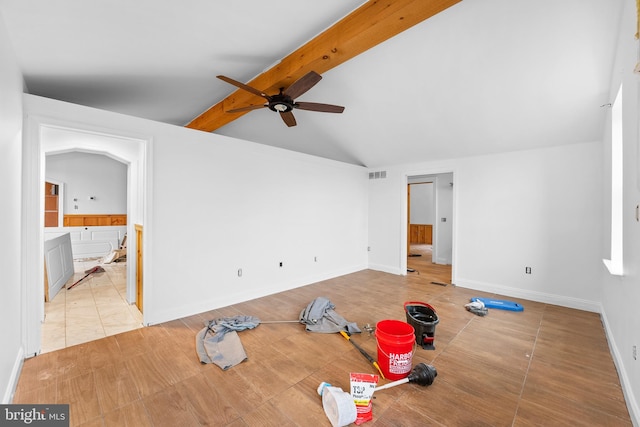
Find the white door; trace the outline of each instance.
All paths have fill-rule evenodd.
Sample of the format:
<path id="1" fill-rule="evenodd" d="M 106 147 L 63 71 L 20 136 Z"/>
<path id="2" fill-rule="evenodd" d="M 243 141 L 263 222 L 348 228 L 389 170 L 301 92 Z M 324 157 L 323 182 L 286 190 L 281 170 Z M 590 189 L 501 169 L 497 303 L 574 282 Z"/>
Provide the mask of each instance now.
<path id="1" fill-rule="evenodd" d="M 70 236 L 68 232 L 58 237 L 45 241 L 44 246 L 45 263 L 47 283 L 46 282 L 47 290 L 45 294 L 50 302 L 58 292 L 73 275 L 74 271 L 73 259 Z"/>

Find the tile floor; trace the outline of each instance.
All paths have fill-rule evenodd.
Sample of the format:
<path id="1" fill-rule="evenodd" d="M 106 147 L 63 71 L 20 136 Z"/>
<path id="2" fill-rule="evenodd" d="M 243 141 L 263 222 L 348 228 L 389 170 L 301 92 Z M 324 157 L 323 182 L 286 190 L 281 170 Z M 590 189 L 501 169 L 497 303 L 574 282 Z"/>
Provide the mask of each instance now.
<path id="1" fill-rule="evenodd" d="M 63 289 L 49 302 L 45 302 L 45 320 L 42 326 L 42 353 L 45 353 L 102 338 L 142 327 L 142 315 L 135 305 L 126 302 L 126 262 L 103 264 L 101 259 L 74 260 L 74 274 Z M 66 289 L 85 275 L 85 271 L 94 267 L 100 264 L 106 272 L 92 274 L 70 290 Z"/>

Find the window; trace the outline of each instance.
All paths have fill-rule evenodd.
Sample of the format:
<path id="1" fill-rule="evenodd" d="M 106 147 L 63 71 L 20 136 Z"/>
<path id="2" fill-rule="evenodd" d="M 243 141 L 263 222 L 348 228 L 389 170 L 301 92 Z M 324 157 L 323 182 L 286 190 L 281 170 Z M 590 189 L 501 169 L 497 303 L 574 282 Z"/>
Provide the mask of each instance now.
<path id="1" fill-rule="evenodd" d="M 603 260 L 611 275 L 623 275 L 623 156 L 622 115 L 622 87 L 620 87 L 612 108 L 611 145 L 611 221 L 611 254 L 610 259 Z"/>

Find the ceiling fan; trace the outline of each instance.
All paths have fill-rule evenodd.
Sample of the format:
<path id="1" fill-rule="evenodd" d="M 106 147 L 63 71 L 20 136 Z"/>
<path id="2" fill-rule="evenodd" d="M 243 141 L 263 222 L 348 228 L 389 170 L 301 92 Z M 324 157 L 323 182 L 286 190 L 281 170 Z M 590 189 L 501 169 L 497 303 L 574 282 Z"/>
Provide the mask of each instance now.
<path id="1" fill-rule="evenodd" d="M 296 120 L 291 110 L 296 109 L 321 112 L 338 113 L 344 112 L 344 107 L 335 105 L 307 102 L 296 102 L 295 99 L 306 92 L 319 82 L 323 78 L 318 73 L 311 71 L 293 83 L 287 88 L 280 88 L 279 94 L 273 95 L 268 95 L 264 92 L 222 75 L 216 77 L 239 88 L 267 99 L 267 104 L 256 105 L 252 105 L 226 111 L 229 113 L 242 112 L 254 110 L 266 107 L 280 114 L 281 118 L 288 127 L 296 126 Z"/>

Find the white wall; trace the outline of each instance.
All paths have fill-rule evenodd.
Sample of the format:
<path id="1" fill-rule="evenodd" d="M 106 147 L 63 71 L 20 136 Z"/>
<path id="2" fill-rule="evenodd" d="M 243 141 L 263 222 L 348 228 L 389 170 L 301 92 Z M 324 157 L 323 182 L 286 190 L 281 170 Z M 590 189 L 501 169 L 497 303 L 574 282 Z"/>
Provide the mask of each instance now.
<path id="1" fill-rule="evenodd" d="M 55 180 L 64 183 L 64 199 L 60 204 L 65 214 L 127 214 L 127 165 L 104 155 L 78 152 L 46 155 L 46 178 Z M 90 201 L 90 196 L 96 197 Z"/>
<path id="2" fill-rule="evenodd" d="M 406 226 L 407 210 L 406 186 L 408 181 L 404 180 L 400 171 L 389 168 L 384 179 L 369 179 L 369 228 L 368 232 L 369 268 L 396 274 L 406 274 L 406 261 L 403 265 L 403 257 L 407 257 L 406 250 L 407 230 Z"/>
<path id="3" fill-rule="evenodd" d="M 145 322 L 152 324 L 231 304 L 366 268 L 367 206 L 367 172 L 364 168 L 211 134 L 33 96 L 25 96 L 25 108 L 28 119 L 51 120 L 69 127 L 99 129 L 106 132 L 152 140 L 148 148 L 144 226 Z M 238 269 L 242 269 L 242 277 L 238 277 Z"/>
<path id="4" fill-rule="evenodd" d="M 625 6 L 609 99 L 612 103 L 621 83 L 623 90 L 623 188 L 623 208 L 624 276 L 610 276 L 601 262 L 600 267 L 604 274 L 601 297 L 603 308 L 604 323 L 608 333 L 610 345 L 620 374 L 628 405 L 636 426 L 640 425 L 640 311 L 637 306 L 640 299 L 640 223 L 635 218 L 636 207 L 640 202 L 640 168 L 639 133 L 638 129 L 640 116 L 639 91 L 640 77 L 632 72 L 638 58 L 638 42 L 633 36 L 636 30 L 635 5 L 634 0 L 625 0 Z M 609 259 L 610 215 L 605 211 L 610 208 L 611 193 L 610 189 L 611 175 L 611 123 L 610 116 L 603 137 L 605 142 L 603 151 L 605 183 L 603 197 L 603 210 L 605 210 L 601 227 L 604 232 L 605 241 L 601 249 L 600 257 Z M 638 359 L 634 360 L 632 356 L 632 347 L 637 345 Z"/>
<path id="5" fill-rule="evenodd" d="M 456 222 L 457 226 L 457 285 L 481 289 L 599 312 L 600 249 L 602 240 L 597 226 L 601 221 L 601 204 L 602 172 L 600 143 L 585 143 L 548 149 L 510 153 L 461 160 L 456 180 L 458 193 Z M 525 267 L 531 267 L 533 274 L 525 274 Z"/>
<path id="6" fill-rule="evenodd" d="M 595 311 L 599 311 L 601 267 L 601 211 L 602 171 L 600 143 L 584 143 L 551 148 L 453 160 L 387 167 L 387 180 L 372 180 L 369 217 L 370 265 L 378 270 L 402 273 L 406 257 L 402 236 L 405 231 L 402 226 L 406 196 L 405 188 L 407 177 L 430 171 L 453 171 L 455 176 L 453 226 L 453 282 L 461 286 Z M 532 267 L 532 275 L 525 274 L 525 266 Z"/>
<path id="7" fill-rule="evenodd" d="M 415 183 L 410 186 L 410 196 L 411 200 L 410 207 L 410 224 L 434 224 L 434 204 L 433 183 Z"/>
<path id="8" fill-rule="evenodd" d="M 453 223 L 455 219 L 453 215 L 453 183 L 454 179 L 452 173 L 438 174 L 435 182 L 437 199 L 436 204 L 437 213 L 435 213 L 434 224 L 435 243 L 434 250 L 432 257 L 433 262 L 439 264 L 452 264 L 452 259 Z"/>
<path id="9" fill-rule="evenodd" d="M 0 272 L 0 336 L 2 340 L 0 347 L 0 399 L 3 404 L 10 403 L 23 357 L 22 330 L 18 325 L 22 325 L 21 268 L 22 247 L 21 242 L 21 216 L 22 190 L 21 186 L 22 90 L 22 78 L 6 29 L 2 15 L 0 14 L 0 75 L 0 149 L 0 183 L 2 183 L 2 201 L 0 209 L 0 243 Z"/>

